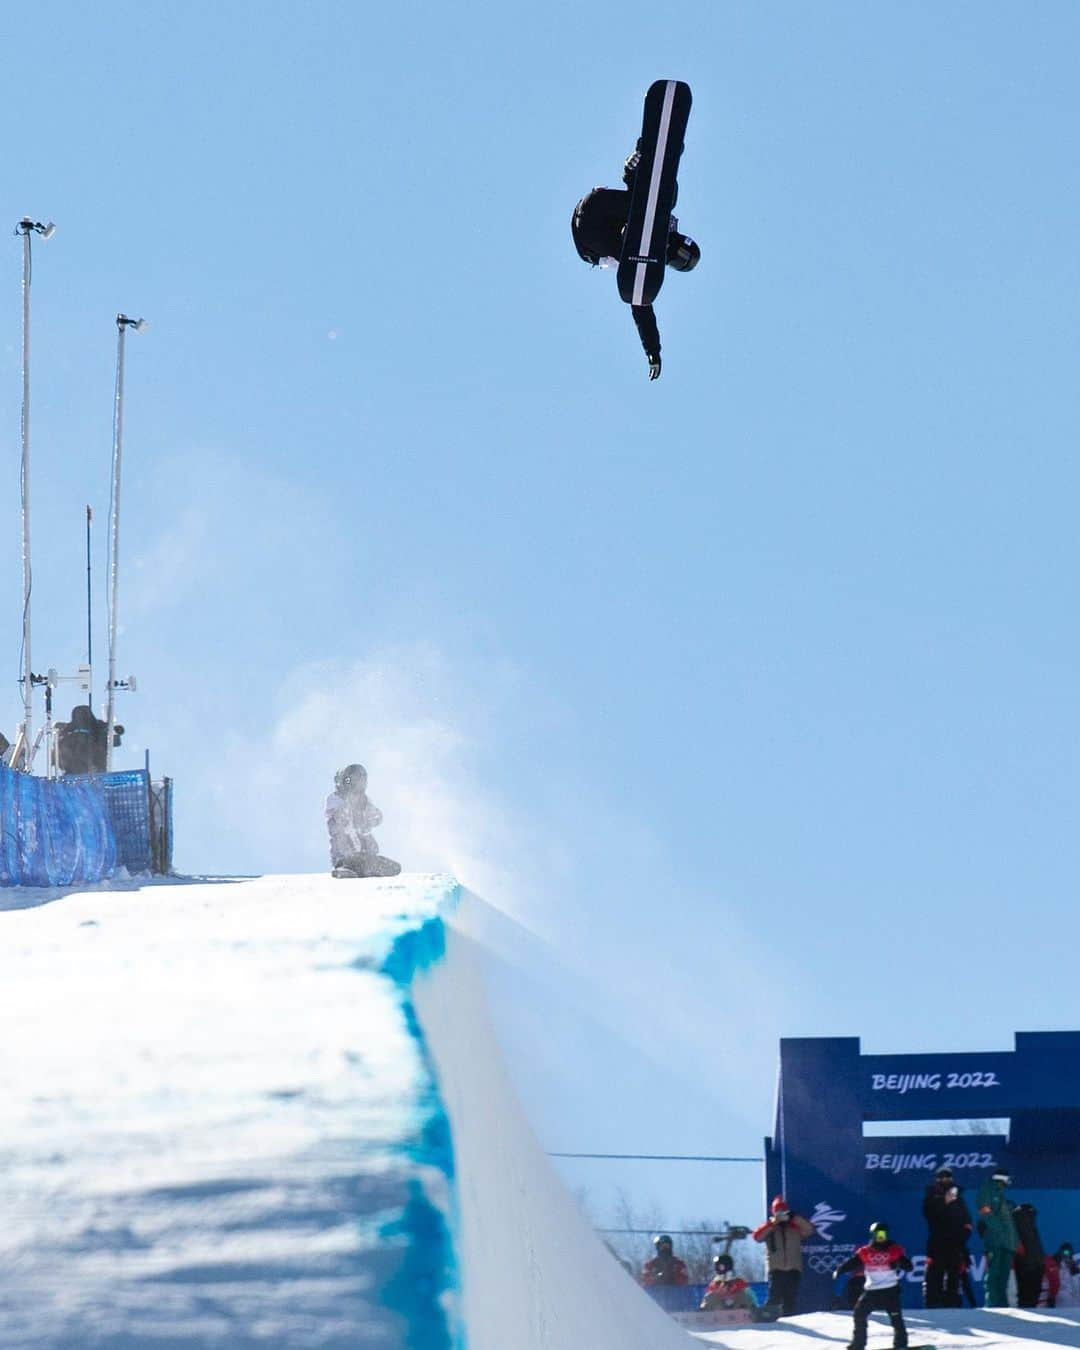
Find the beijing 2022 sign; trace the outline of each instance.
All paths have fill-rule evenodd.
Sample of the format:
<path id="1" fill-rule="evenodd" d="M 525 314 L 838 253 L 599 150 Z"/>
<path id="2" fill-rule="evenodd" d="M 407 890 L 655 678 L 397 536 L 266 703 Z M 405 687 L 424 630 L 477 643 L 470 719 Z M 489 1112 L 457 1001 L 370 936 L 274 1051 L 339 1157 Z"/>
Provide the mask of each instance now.
<path id="1" fill-rule="evenodd" d="M 833 1293 L 831 1273 L 864 1239 L 870 1221 L 883 1220 L 912 1256 L 916 1267 L 906 1281 L 909 1302 L 919 1303 L 926 1235 L 921 1198 L 939 1166 L 949 1166 L 971 1204 L 979 1184 L 996 1169 L 1005 1168 L 1013 1178 L 1012 1195 L 1036 1205 L 1043 1240 L 1052 1248 L 1071 1236 L 1070 1219 L 1080 1206 L 1080 1032 L 1016 1033 L 1014 1051 L 864 1056 L 858 1038 L 786 1039 L 780 1042 L 780 1079 L 773 1133 L 765 1141 L 767 1194 L 782 1193 L 800 1214 L 823 1219 L 804 1245 L 804 1281 L 799 1303 L 803 1311 L 828 1307 Z M 981 1245 L 976 1235 L 971 1245 L 972 1273 L 979 1280 L 983 1272 Z"/>

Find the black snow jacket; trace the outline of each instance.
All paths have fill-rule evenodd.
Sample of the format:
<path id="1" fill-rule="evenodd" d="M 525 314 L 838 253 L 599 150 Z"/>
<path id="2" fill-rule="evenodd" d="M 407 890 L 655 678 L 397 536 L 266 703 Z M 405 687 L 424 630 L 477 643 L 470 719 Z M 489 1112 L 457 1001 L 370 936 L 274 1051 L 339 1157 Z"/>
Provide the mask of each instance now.
<path id="1" fill-rule="evenodd" d="M 583 260 L 595 266 L 608 257 L 618 259 L 621 255 L 623 235 L 629 214 L 631 199 L 631 190 L 596 187 L 578 202 L 572 217 L 572 234 L 576 250 Z M 650 360 L 659 358 L 661 347 L 657 322 L 652 307 L 632 305 L 631 312 L 643 347 Z"/>
<path id="2" fill-rule="evenodd" d="M 939 1182 L 935 1182 L 925 1190 L 922 1209 L 928 1225 L 927 1255 L 939 1261 L 950 1259 L 959 1262 L 972 1230 L 972 1216 L 959 1188 L 949 1182 L 947 1186 Z M 947 1197 L 951 1190 L 957 1191 L 956 1198 L 950 1201 Z"/>
<path id="3" fill-rule="evenodd" d="M 1021 1246 L 1016 1250 L 1015 1259 L 1017 1266 L 1042 1269 L 1046 1257 L 1037 1226 L 1037 1209 L 1029 1203 L 1021 1203 L 1016 1206 L 1013 1212 L 1013 1217 Z"/>

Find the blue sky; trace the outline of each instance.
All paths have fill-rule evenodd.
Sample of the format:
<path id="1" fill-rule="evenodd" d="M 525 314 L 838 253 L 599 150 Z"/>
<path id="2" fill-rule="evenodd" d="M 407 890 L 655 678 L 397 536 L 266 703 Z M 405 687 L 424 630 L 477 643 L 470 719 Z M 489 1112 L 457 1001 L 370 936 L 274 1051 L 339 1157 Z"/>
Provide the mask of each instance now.
<path id="1" fill-rule="evenodd" d="M 118 662 L 141 686 L 122 706 L 129 754 L 177 780 L 177 864 L 189 873 L 303 871 L 326 864 L 320 800 L 338 763 L 369 762 L 384 848 L 409 866 L 452 868 L 548 936 L 633 1053 L 614 1098 L 603 1037 L 552 1039 L 588 1087 L 552 1107 L 552 1147 L 753 1153 L 768 1122 L 778 1034 L 861 1034 L 868 1049 L 997 1048 L 1014 1028 L 1071 1027 L 1077 859 L 1077 368 L 1080 304 L 1076 7 L 1062 3 L 707 3 L 669 12 L 599 0 L 593 5 L 112 4 L 95 12 L 64 2 L 7 16 L 7 214 L 56 220 L 56 237 L 35 249 L 33 402 L 34 668 L 70 669 L 84 656 L 84 505 L 96 506 L 97 610 L 102 617 L 116 311 L 147 316 L 150 331 L 129 340 Z M 673 75 L 694 88 L 677 213 L 704 253 L 692 276 L 670 276 L 657 304 L 665 372 L 654 386 L 612 276 L 587 270 L 569 244 L 570 208 L 591 185 L 617 182 L 651 80 Z M 0 421 L 7 428 L 8 528 L 0 538 L 10 682 L 0 726 L 10 735 L 19 715 L 19 243 L 10 239 Z M 649 1059 L 712 1105 L 684 1109 L 649 1078 Z M 744 1212 L 758 1202 L 757 1178 L 727 1185 Z M 686 1179 L 680 1214 L 713 1180 Z M 610 1173 L 572 1178 L 600 1192 Z M 649 1177 L 656 1196 L 685 1183 Z"/>

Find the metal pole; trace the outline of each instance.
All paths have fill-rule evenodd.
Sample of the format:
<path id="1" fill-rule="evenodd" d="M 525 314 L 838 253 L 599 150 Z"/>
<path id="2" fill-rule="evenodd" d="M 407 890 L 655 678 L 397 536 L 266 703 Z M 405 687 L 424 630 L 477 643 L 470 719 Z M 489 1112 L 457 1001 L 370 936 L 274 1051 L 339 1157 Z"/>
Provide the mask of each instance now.
<path id="1" fill-rule="evenodd" d="M 33 693 L 31 647 L 31 588 L 32 582 L 30 540 L 30 338 L 31 222 L 23 220 L 18 228 L 23 238 L 22 301 L 22 395 L 21 418 L 21 501 L 22 523 L 23 611 L 23 752 L 23 767 L 28 773 L 32 766 L 32 705 Z"/>
<path id="2" fill-rule="evenodd" d="M 111 770 L 115 719 L 116 667 L 116 642 L 117 632 L 119 524 L 123 423 L 125 349 L 125 336 L 128 326 L 141 333 L 146 327 L 145 319 L 134 320 L 120 312 L 116 319 L 118 333 L 117 366 L 114 413 L 114 436 L 111 493 L 110 552 L 109 660 L 107 689 L 106 772 Z"/>
<path id="3" fill-rule="evenodd" d="M 114 429 L 110 508 L 110 558 L 109 649 L 107 690 L 106 771 L 111 771 L 115 714 L 116 654 L 118 578 L 120 475 L 122 449 L 124 364 L 126 323 L 122 314 L 116 319 L 118 332 L 117 363 L 114 410 Z"/>
<path id="4" fill-rule="evenodd" d="M 86 507 L 86 559 L 87 581 L 87 663 L 90 670 L 89 687 L 87 693 L 87 703 L 93 709 L 93 684 L 92 627 L 92 574 L 91 563 L 92 559 L 91 540 L 92 510 L 89 503 Z"/>
<path id="5" fill-rule="evenodd" d="M 56 228 L 51 222 L 46 225 L 26 217 L 17 224 L 15 233 L 23 238 L 22 299 L 22 397 L 21 420 L 21 502 L 22 524 L 23 600 L 23 699 L 24 705 L 22 767 L 26 772 L 31 772 L 35 749 L 32 732 L 33 690 L 31 642 L 31 594 L 32 582 L 30 532 L 30 328 L 31 234 L 37 233 L 47 240 Z"/>

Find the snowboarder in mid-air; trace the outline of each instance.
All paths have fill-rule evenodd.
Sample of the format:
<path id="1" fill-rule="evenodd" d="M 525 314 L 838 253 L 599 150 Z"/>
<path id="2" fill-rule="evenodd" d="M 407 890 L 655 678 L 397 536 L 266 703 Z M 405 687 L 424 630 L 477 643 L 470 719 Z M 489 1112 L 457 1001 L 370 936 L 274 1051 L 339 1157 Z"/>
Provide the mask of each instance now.
<path id="1" fill-rule="evenodd" d="M 330 840 L 332 875 L 337 878 L 393 877 L 401 872 L 400 864 L 379 854 L 377 844 L 371 832 L 382 820 L 382 813 L 366 795 L 367 773 L 363 765 L 351 764 L 335 773 L 335 791 L 327 798 L 325 811 Z"/>
<path id="2" fill-rule="evenodd" d="M 656 81 L 646 95 L 642 134 L 633 153 L 625 161 L 623 176 L 624 189 L 596 187 L 578 202 L 572 217 L 572 235 L 578 255 L 591 266 L 618 267 L 620 296 L 630 304 L 632 315 L 648 360 L 650 381 L 658 377 L 661 370 L 661 345 L 652 302 L 662 283 L 665 266 L 685 273 L 693 269 L 701 257 L 697 243 L 677 230 L 678 220 L 671 212 L 679 194 L 676 176 L 690 104 L 690 88 L 679 81 Z"/>

